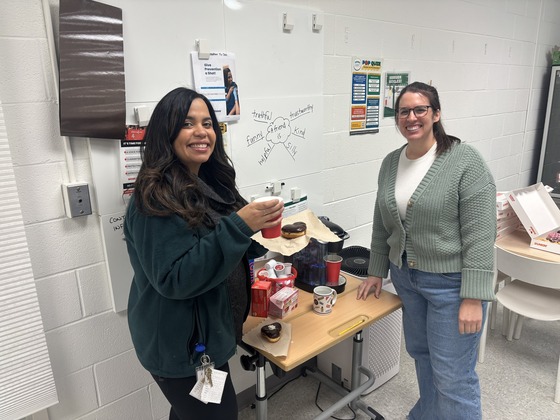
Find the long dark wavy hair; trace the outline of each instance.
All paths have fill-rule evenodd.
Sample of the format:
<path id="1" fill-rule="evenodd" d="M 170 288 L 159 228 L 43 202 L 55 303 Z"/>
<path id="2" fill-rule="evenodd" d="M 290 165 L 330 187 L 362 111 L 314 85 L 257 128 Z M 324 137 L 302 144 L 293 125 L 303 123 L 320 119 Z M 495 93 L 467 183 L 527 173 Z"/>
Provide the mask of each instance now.
<path id="1" fill-rule="evenodd" d="M 419 93 L 428 99 L 433 112 L 440 111 L 441 109 L 439 97 L 437 90 L 433 86 L 420 82 L 413 82 L 402 89 L 395 103 L 395 122 L 398 127 L 398 112 L 401 96 L 407 92 L 414 93 Z M 450 135 L 447 135 L 441 122 L 441 117 L 440 120 L 433 124 L 433 131 L 437 144 L 435 153 L 439 155 L 449 149 L 454 142 L 460 143 L 461 139 Z"/>
<path id="2" fill-rule="evenodd" d="M 135 201 L 138 208 L 145 214 L 159 216 L 179 215 L 194 227 L 205 225 L 210 227 L 214 225 L 208 214 L 208 201 L 197 180 L 199 177 L 217 192 L 227 189 L 236 200 L 232 210 L 239 210 L 246 202 L 238 192 L 235 181 L 236 174 L 231 161 L 225 151 L 221 132 L 216 115 L 211 104 L 207 98 L 193 90 L 181 87 L 173 90 L 165 95 L 155 107 L 145 132 L 145 144 L 142 149 L 142 164 L 135 183 Z M 208 161 L 201 165 L 198 176 L 190 171 L 178 158 L 173 149 L 173 144 L 182 128 L 191 105 L 195 99 L 202 99 L 208 108 L 216 138 L 214 150 Z"/>

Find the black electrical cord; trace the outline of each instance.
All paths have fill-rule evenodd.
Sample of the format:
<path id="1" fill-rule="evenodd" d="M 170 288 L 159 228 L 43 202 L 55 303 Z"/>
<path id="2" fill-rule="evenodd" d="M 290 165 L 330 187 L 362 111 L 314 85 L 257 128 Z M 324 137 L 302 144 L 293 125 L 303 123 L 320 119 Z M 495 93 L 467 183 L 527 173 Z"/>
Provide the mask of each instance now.
<path id="1" fill-rule="evenodd" d="M 301 378 L 302 375 L 301 374 L 291 379 L 283 384 L 277 389 L 269 395 L 267 399 L 269 400 L 276 394 L 280 391 L 288 384 L 296 380 L 297 379 Z"/>
<path id="2" fill-rule="evenodd" d="M 322 412 L 325 411 L 319 406 L 318 402 L 318 398 L 321 387 L 321 382 L 319 382 L 315 398 L 315 404 L 318 409 Z M 352 420 L 356 419 L 356 412 L 351 408 L 349 404 L 347 406 L 353 414 L 353 417 L 349 419 L 345 419 L 336 417 L 334 416 L 329 416 L 332 418 L 336 420 Z"/>
<path id="3" fill-rule="evenodd" d="M 287 385 L 292 382 L 304 376 L 300 374 L 297 376 L 286 382 L 267 397 L 267 400 L 269 400 L 280 391 Z M 347 419 L 331 416 L 330 417 L 336 420 L 356 420 L 356 412 L 351 408 L 349 404 L 347 406 L 349 410 L 353 413 L 353 417 Z M 315 405 L 321 412 L 325 411 L 318 405 L 318 398 L 321 387 L 321 382 L 319 382 L 315 398 Z M 254 409 L 257 405 L 253 404 L 250 407 Z"/>
<path id="4" fill-rule="evenodd" d="M 273 392 L 267 397 L 267 400 L 269 400 L 276 394 L 280 391 L 288 384 L 300 378 L 302 376 L 300 373 L 300 375 L 293 378 L 283 384 L 277 389 Z M 252 403 L 250 407 L 253 409 L 257 408 L 256 407 L 256 404 L 254 403 Z"/>

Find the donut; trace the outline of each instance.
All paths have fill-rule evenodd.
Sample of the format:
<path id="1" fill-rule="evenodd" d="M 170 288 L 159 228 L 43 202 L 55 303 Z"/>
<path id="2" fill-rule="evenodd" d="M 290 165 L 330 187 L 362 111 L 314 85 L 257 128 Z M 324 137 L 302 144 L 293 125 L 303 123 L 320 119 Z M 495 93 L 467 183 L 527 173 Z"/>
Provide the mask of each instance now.
<path id="1" fill-rule="evenodd" d="M 277 322 L 273 322 L 275 323 L 265 325 L 261 329 L 261 335 L 270 342 L 276 342 L 280 339 L 280 335 L 282 327 L 280 323 Z"/>
<path id="2" fill-rule="evenodd" d="M 281 233 L 283 238 L 291 239 L 303 236 L 306 234 L 307 225 L 303 222 L 294 222 L 296 223 L 284 225 L 281 229 Z"/>
<path id="3" fill-rule="evenodd" d="M 560 231 L 556 231 L 558 232 L 552 232 L 549 234 L 548 235 L 546 239 L 551 242 L 553 243 L 557 243 L 560 242 Z"/>

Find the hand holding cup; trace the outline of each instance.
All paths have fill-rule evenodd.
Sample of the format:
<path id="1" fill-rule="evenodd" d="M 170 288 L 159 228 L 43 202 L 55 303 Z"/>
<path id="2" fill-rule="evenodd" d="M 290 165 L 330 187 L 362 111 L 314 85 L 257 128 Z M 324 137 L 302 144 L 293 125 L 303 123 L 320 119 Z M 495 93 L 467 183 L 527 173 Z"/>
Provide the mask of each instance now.
<path id="1" fill-rule="evenodd" d="M 254 232 L 265 229 L 277 228 L 278 232 L 278 236 L 280 236 L 282 215 L 284 207 L 283 200 L 281 197 L 270 196 L 257 199 L 240 209 L 237 213 Z"/>

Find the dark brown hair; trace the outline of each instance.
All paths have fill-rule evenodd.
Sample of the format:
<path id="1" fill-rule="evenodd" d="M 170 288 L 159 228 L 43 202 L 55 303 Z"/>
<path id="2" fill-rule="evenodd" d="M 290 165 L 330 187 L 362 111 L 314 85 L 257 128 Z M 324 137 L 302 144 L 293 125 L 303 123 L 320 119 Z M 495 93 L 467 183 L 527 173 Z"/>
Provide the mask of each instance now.
<path id="1" fill-rule="evenodd" d="M 208 200 L 199 185 L 197 175 L 192 173 L 178 158 L 173 149 L 173 144 L 183 126 L 192 102 L 196 99 L 202 99 L 208 108 L 216 138 L 214 150 L 208 161 L 201 165 L 198 176 L 217 191 L 227 188 L 236 200 L 232 210 L 237 210 L 247 203 L 236 189 L 235 178 L 235 171 L 231 162 L 225 151 L 221 132 L 216 115 L 210 102 L 205 96 L 186 88 L 176 88 L 164 96 L 155 107 L 145 132 L 145 144 L 142 149 L 142 165 L 136 180 L 134 196 L 137 207 L 145 214 L 159 216 L 179 215 L 194 227 L 204 225 L 212 227 L 213 223 L 208 214 Z"/>
<path id="2" fill-rule="evenodd" d="M 437 90 L 433 86 L 420 82 L 413 82 L 402 89 L 395 103 L 395 121 L 398 126 L 398 112 L 401 96 L 407 92 L 414 93 L 419 93 L 428 99 L 433 112 L 440 111 L 441 109 L 439 97 Z M 458 143 L 462 140 L 456 137 L 448 135 L 446 133 L 441 122 L 441 117 L 440 120 L 433 124 L 433 132 L 437 143 L 436 152 L 438 155 L 449 149 L 454 142 Z"/>

